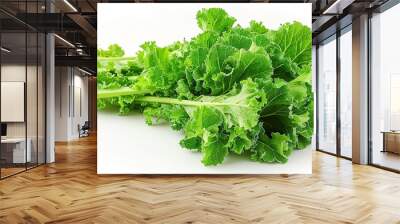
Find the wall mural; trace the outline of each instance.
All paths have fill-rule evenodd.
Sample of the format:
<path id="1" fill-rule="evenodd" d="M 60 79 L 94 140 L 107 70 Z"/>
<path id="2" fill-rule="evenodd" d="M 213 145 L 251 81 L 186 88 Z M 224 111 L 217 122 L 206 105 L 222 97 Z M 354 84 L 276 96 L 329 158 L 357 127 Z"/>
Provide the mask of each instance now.
<path id="1" fill-rule="evenodd" d="M 98 21 L 98 127 L 98 173 L 311 173 L 311 145 L 313 134 L 313 94 L 311 84 L 311 4 L 301 4 L 306 10 L 298 10 L 296 5 L 252 4 L 166 4 L 149 6 L 132 4 L 99 4 Z M 296 10 L 296 14 L 289 14 L 291 9 Z"/>

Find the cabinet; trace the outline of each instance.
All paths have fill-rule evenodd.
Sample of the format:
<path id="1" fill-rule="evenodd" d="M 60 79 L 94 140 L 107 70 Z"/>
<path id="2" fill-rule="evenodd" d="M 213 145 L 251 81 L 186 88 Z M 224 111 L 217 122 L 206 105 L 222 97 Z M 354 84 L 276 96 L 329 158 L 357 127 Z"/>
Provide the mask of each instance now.
<path id="1" fill-rule="evenodd" d="M 383 134 L 383 152 L 390 152 L 400 154 L 400 132 L 382 132 Z"/>

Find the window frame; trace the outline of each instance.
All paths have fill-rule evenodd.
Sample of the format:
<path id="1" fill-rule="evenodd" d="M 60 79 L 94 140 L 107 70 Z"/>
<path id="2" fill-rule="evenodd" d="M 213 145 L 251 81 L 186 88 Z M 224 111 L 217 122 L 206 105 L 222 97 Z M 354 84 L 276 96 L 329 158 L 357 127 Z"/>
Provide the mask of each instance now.
<path id="1" fill-rule="evenodd" d="M 341 66 L 340 59 L 341 61 L 340 48 L 340 37 L 348 32 L 352 32 L 351 25 L 352 27 L 352 23 L 350 23 L 340 29 L 337 29 L 337 31 L 331 35 L 319 41 L 316 45 L 315 51 L 316 65 L 316 100 L 315 98 L 316 106 L 316 110 L 315 114 L 316 118 L 316 151 L 322 152 L 327 154 L 346 159 L 351 161 L 353 158 L 342 155 L 341 144 L 341 119 L 340 114 L 341 110 L 340 109 L 341 101 L 340 97 L 341 71 Z M 320 104 L 319 99 L 319 94 L 320 76 L 319 56 L 318 50 L 322 42 L 323 43 L 327 43 L 331 41 L 336 41 L 336 62 L 335 60 L 336 66 L 336 149 L 335 153 L 330 152 L 320 148 L 319 138 L 320 134 L 319 125 L 320 120 L 319 117 Z"/>

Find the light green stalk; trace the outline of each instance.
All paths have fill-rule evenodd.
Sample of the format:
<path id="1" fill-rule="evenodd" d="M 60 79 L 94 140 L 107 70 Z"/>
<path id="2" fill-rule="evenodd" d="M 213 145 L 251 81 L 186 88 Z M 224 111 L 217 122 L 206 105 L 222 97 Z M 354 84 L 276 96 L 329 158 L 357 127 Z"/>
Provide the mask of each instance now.
<path id="1" fill-rule="evenodd" d="M 135 100 L 137 102 L 159 103 L 166 104 L 171 104 L 189 106 L 230 106 L 249 107 L 246 105 L 242 105 L 238 103 L 233 103 L 235 102 L 229 103 L 220 102 L 204 101 L 182 100 L 180 99 L 167 97 L 145 96 L 140 96 L 149 93 L 149 91 L 145 91 L 135 90 L 130 88 L 124 87 L 126 88 L 114 89 L 98 90 L 97 97 L 99 99 L 109 98 L 121 96 L 132 96 L 139 95 L 139 97 L 136 97 Z"/>
<path id="2" fill-rule="evenodd" d="M 98 61 L 107 62 L 121 61 L 136 60 L 136 57 L 97 57 L 97 59 Z"/>
<path id="3" fill-rule="evenodd" d="M 136 95 L 141 95 L 150 93 L 149 91 L 145 90 L 135 90 L 131 88 L 125 87 L 117 89 L 106 89 L 98 90 L 97 97 L 99 99 L 105 98 L 109 98 L 121 96 Z"/>

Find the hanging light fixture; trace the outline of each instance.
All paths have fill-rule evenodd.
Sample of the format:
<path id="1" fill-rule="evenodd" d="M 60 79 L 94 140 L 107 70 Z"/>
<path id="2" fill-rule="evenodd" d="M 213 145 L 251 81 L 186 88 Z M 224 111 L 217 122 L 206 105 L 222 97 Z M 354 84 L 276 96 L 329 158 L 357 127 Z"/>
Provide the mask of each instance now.
<path id="1" fill-rule="evenodd" d="M 64 0 L 64 3 L 70 7 L 74 12 L 78 12 L 78 11 L 68 0 Z"/>
<path id="2" fill-rule="evenodd" d="M 2 52 L 3 51 L 7 53 L 10 53 L 12 51 L 6 48 L 2 47 L 0 48 Z"/>
<path id="3" fill-rule="evenodd" d="M 68 41 L 62 37 L 56 34 L 53 35 L 63 42 L 73 48 L 75 48 L 75 45 Z"/>

